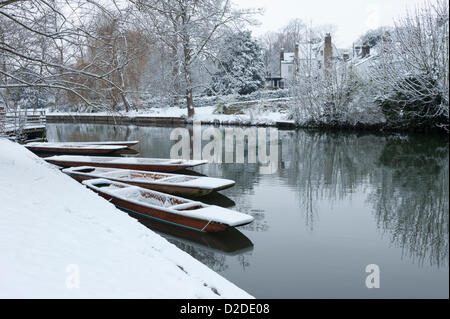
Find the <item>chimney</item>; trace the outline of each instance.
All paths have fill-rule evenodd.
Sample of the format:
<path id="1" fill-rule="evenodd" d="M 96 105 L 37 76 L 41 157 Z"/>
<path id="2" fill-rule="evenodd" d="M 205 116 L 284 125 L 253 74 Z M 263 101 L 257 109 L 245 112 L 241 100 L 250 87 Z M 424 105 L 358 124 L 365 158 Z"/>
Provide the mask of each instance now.
<path id="1" fill-rule="evenodd" d="M 363 58 L 370 55 L 370 46 L 368 42 L 364 42 L 362 46 L 362 54 L 361 52 L 362 58 Z"/>
<path id="2" fill-rule="evenodd" d="M 282 77 L 282 63 L 284 60 L 284 48 L 281 48 L 280 53 L 280 77 Z"/>
<path id="3" fill-rule="evenodd" d="M 295 68 L 294 67 L 295 72 L 298 72 L 299 68 L 299 46 L 298 42 L 295 46 L 294 57 L 294 66 Z"/>
<path id="4" fill-rule="evenodd" d="M 329 69 L 331 66 L 332 59 L 333 53 L 331 38 L 331 37 L 330 33 L 327 33 L 325 37 L 324 50 L 324 63 L 325 69 Z"/>

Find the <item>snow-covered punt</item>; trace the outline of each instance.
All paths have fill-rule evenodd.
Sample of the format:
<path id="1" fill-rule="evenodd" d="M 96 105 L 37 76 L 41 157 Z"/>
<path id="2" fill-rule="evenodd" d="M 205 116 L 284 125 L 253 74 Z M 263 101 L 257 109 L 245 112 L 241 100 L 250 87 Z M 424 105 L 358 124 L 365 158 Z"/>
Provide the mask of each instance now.
<path id="1" fill-rule="evenodd" d="M 254 219 L 252 216 L 220 207 L 186 199 L 126 184 L 105 179 L 95 179 L 83 181 L 84 185 L 93 190 L 119 208 L 129 212 L 192 229 L 205 232 L 217 232 L 232 227 L 237 227 L 251 223 Z"/>
<path id="2" fill-rule="evenodd" d="M 69 167 L 88 166 L 101 167 L 116 168 L 163 172 L 171 172 L 196 166 L 207 163 L 207 161 L 201 160 L 191 160 L 193 161 L 178 159 L 173 160 L 171 159 L 145 158 L 115 157 L 102 157 L 61 155 L 63 156 L 54 156 L 45 158 L 46 161 L 55 165 L 63 167 Z"/>
<path id="3" fill-rule="evenodd" d="M 123 146 L 130 147 L 135 145 L 139 143 L 139 141 L 93 141 L 89 142 L 55 142 L 51 144 L 65 144 L 69 143 L 75 145 L 97 145 L 116 146 Z"/>
<path id="4" fill-rule="evenodd" d="M 75 179 L 80 181 L 98 178 L 105 178 L 110 180 L 117 181 L 145 188 L 172 194 L 188 195 L 193 196 L 203 196 L 209 194 L 214 191 L 219 191 L 234 186 L 235 182 L 231 180 L 215 178 L 163 173 L 111 168 L 105 168 L 85 166 L 73 167 L 64 169 L 63 172 Z"/>
<path id="5" fill-rule="evenodd" d="M 117 151 L 122 150 L 127 148 L 127 146 L 113 145 L 89 145 L 74 143 L 55 143 L 37 142 L 29 143 L 24 146 L 31 151 L 37 153 L 67 154 L 74 154 L 97 155 L 110 154 Z"/>

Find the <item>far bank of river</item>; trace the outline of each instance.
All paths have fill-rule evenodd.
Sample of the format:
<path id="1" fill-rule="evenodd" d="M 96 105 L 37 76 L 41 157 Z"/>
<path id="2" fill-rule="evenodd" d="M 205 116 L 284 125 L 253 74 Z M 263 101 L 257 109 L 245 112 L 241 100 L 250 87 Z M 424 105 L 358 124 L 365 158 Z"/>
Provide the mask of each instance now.
<path id="1" fill-rule="evenodd" d="M 187 118 L 184 114 L 184 110 L 177 108 L 167 114 L 161 113 L 162 114 L 128 113 L 48 113 L 46 117 L 47 123 L 79 123 L 127 125 L 156 126 L 175 126 L 182 127 L 193 124 L 195 122 L 204 125 L 224 126 L 261 127 L 275 127 L 282 130 L 304 129 L 316 131 L 341 132 L 360 132 L 364 133 L 368 132 L 377 133 L 412 133 L 448 136 L 449 133 L 437 128 L 432 130 L 428 129 L 409 129 L 397 127 L 390 127 L 383 123 L 373 124 L 365 124 L 359 123 L 354 125 L 344 124 L 313 124 L 300 125 L 291 120 L 286 120 L 286 114 L 280 114 L 272 112 L 259 114 L 250 116 L 248 114 L 236 115 L 214 114 L 210 107 L 198 108 L 198 114 L 193 118 Z"/>
<path id="2" fill-rule="evenodd" d="M 46 117 L 48 123 L 83 123 L 106 124 L 128 125 L 132 124 L 137 125 L 146 125 L 155 126 L 159 125 L 166 126 L 183 126 L 193 124 L 194 120 L 185 117 L 151 116 L 141 115 L 137 116 L 96 114 L 91 114 L 48 114 Z M 254 126 L 275 127 L 279 128 L 292 129 L 296 128 L 295 123 L 291 121 L 275 120 L 277 121 L 248 120 L 237 117 L 225 116 L 226 117 L 207 119 L 203 118 L 195 120 L 202 124 L 221 125 Z"/>

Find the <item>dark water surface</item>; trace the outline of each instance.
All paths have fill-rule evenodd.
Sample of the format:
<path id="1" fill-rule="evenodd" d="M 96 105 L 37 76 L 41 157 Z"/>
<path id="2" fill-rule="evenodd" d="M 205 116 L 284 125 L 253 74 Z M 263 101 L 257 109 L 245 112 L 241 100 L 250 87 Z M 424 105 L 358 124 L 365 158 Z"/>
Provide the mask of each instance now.
<path id="1" fill-rule="evenodd" d="M 260 174 L 260 164 L 209 164 L 194 169 L 195 173 L 236 180 L 235 187 L 203 199 L 207 203 L 216 204 L 255 216 L 255 222 L 242 228 L 214 235 L 193 232 L 158 224 L 148 219 L 141 222 L 257 298 L 449 298 L 449 139 L 432 136 L 383 135 L 338 133 L 315 133 L 303 131 L 279 131 L 279 155 L 277 172 L 269 175 Z M 48 140 L 54 141 L 140 140 L 136 148 L 142 157 L 169 157 L 170 148 L 175 143 L 168 139 L 173 128 L 101 125 L 95 124 L 48 124 Z M 380 289 L 367 289 L 365 282 L 368 275 L 365 271 L 368 264 L 377 264 L 380 269 Z"/>

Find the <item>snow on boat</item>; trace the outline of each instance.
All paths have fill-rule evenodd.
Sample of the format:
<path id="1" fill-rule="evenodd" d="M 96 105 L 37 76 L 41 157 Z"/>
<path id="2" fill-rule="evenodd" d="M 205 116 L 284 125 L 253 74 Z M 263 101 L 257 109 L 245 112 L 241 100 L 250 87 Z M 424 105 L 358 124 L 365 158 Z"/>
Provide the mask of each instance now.
<path id="1" fill-rule="evenodd" d="M 76 145 L 96 145 L 115 146 L 123 146 L 130 147 L 135 145 L 139 143 L 139 141 L 93 141 L 89 142 L 56 142 L 52 144 L 66 144 L 68 143 Z"/>
<path id="2" fill-rule="evenodd" d="M 105 157 L 66 155 L 61 155 L 59 156 L 54 156 L 45 158 L 46 161 L 52 164 L 63 167 L 68 167 L 89 166 L 100 167 L 117 168 L 139 170 L 146 171 L 167 172 L 171 172 L 200 165 L 207 163 L 207 161 L 201 160 L 194 160 L 190 161 L 181 159 L 170 159 L 123 157 Z"/>
<path id="3" fill-rule="evenodd" d="M 126 184 L 105 179 L 84 180 L 82 183 L 109 201 L 122 210 L 191 229 L 206 232 L 217 232 L 232 227 L 242 226 L 250 223 L 255 219 L 251 216 L 224 208 L 182 198 Z"/>
<path id="4" fill-rule="evenodd" d="M 214 191 L 219 191 L 234 186 L 235 182 L 231 180 L 215 178 L 172 174 L 112 168 L 107 168 L 84 166 L 79 167 L 64 168 L 63 172 L 75 179 L 80 181 L 98 178 L 104 178 L 162 192 L 167 193 L 194 196 L 203 196 L 209 194 Z"/>
<path id="5" fill-rule="evenodd" d="M 24 145 L 27 149 L 33 152 L 41 153 L 64 154 L 73 154 L 98 155 L 109 154 L 117 151 L 122 150 L 127 148 L 127 146 L 111 145 L 91 145 L 68 143 L 50 143 L 44 142 L 42 143 L 37 142 Z"/>

